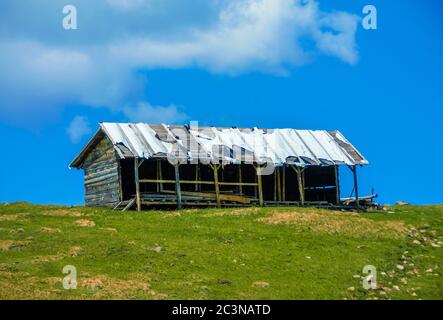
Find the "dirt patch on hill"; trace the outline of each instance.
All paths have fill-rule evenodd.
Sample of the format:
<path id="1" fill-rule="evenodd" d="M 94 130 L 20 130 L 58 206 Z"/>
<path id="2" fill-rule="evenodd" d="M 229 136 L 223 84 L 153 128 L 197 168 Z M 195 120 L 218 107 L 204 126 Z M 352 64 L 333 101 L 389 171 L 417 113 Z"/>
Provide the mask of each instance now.
<path id="1" fill-rule="evenodd" d="M 40 227 L 40 231 L 44 233 L 51 233 L 49 234 L 57 233 L 61 233 L 61 229 L 57 228 L 46 227 L 42 227 L 41 229 Z"/>
<path id="2" fill-rule="evenodd" d="M 67 216 L 78 217 L 83 216 L 83 213 L 75 211 L 63 209 L 59 209 L 57 210 L 50 210 L 43 212 L 43 215 L 48 216 Z"/>
<path id="3" fill-rule="evenodd" d="M 142 278 L 125 280 L 109 277 L 105 275 L 100 275 L 96 276 L 88 276 L 85 278 L 77 280 L 79 287 L 96 291 L 93 296 L 96 298 L 107 298 L 111 297 L 114 299 L 127 299 L 132 298 L 138 294 L 146 294 L 154 297 L 158 294 L 150 288 L 150 279 L 146 278 Z"/>
<path id="4" fill-rule="evenodd" d="M 48 262 L 61 260 L 67 257 L 77 257 L 83 249 L 79 246 L 74 246 L 65 252 L 58 252 L 57 254 L 51 255 L 42 256 L 38 256 L 33 259 L 34 262 Z"/>
<path id="5" fill-rule="evenodd" d="M 109 227 L 103 227 L 105 228 L 100 228 L 100 230 L 111 232 L 118 232 L 117 229 Z"/>
<path id="6" fill-rule="evenodd" d="M 241 208 L 237 209 L 234 209 L 218 210 L 212 213 L 210 213 L 203 216 L 207 217 L 211 217 L 232 216 L 242 216 L 255 215 L 260 213 L 260 209 L 258 208 Z"/>
<path id="7" fill-rule="evenodd" d="M 83 249 L 79 246 L 74 246 L 70 248 L 68 252 L 68 255 L 72 257 L 77 257 L 80 253 L 82 250 Z"/>
<path id="8" fill-rule="evenodd" d="M 90 220 L 82 219 L 78 220 L 75 221 L 75 222 L 78 226 L 85 227 L 95 227 L 95 222 Z"/>
<path id="9" fill-rule="evenodd" d="M 16 248 L 23 247 L 29 244 L 30 242 L 31 241 L 15 240 L 0 240 L 0 251 L 7 251 Z"/>
<path id="10" fill-rule="evenodd" d="M 17 220 L 18 216 L 19 215 L 0 215 L 0 221 L 13 221 Z"/>
<path id="11" fill-rule="evenodd" d="M 298 212 L 292 211 L 290 212 L 275 212 L 269 217 L 258 219 L 258 221 L 274 224 L 287 224 L 296 225 L 302 228 L 315 232 L 331 234 L 354 236 L 375 236 L 385 238 L 400 238 L 405 236 L 407 232 L 407 228 L 403 222 L 397 221 L 375 221 L 362 217 L 356 213 L 330 212 L 315 213 L 313 212 Z"/>
<path id="12" fill-rule="evenodd" d="M 82 276 L 78 276 L 77 283 L 77 288 L 87 289 L 92 292 L 81 295 L 85 297 L 90 297 L 93 299 L 133 299 L 140 295 L 144 296 L 148 296 L 152 299 L 163 299 L 167 298 L 167 295 L 158 293 L 151 289 L 150 282 L 150 278 L 140 276 L 136 275 L 126 280 L 110 277 L 106 275 L 98 275 L 84 274 L 83 272 Z M 52 277 L 47 279 L 48 284 L 57 288 L 62 286 L 62 277 Z"/>

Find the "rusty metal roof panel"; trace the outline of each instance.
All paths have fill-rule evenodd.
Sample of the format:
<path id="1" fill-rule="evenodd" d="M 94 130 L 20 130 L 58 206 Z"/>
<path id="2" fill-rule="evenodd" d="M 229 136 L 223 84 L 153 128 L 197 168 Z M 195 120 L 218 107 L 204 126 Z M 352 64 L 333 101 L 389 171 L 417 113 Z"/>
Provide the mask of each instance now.
<path id="1" fill-rule="evenodd" d="M 301 166 L 318 165 L 365 165 L 369 163 L 346 138 L 338 131 L 312 130 L 278 129 L 245 128 L 228 127 L 224 128 L 215 127 L 171 126 L 163 124 L 152 125 L 140 123 L 136 124 L 126 123 L 101 123 L 100 126 L 102 130 L 112 142 L 120 158 L 135 157 L 145 158 L 164 157 L 180 158 L 182 160 L 193 161 L 197 160 L 228 163 L 235 163 L 251 161 L 272 163 L 277 166 L 289 163 Z M 80 162 L 77 156 L 75 166 Z M 84 149 L 81 154 L 86 154 Z"/>

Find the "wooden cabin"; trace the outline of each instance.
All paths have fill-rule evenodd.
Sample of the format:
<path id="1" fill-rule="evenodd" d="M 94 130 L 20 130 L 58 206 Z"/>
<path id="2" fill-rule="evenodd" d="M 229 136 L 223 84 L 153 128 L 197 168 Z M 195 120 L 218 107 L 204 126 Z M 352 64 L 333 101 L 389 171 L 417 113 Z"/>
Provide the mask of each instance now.
<path id="1" fill-rule="evenodd" d="M 199 127 L 195 125 L 178 126 L 120 123 L 100 123 L 100 128 L 69 166 L 84 170 L 85 206 L 110 207 L 123 210 L 134 208 L 138 210 L 153 207 L 204 207 L 303 205 L 340 205 L 340 185 L 338 171 L 340 166 L 348 166 L 354 174 L 354 192 L 358 200 L 357 166 L 367 165 L 367 161 L 339 131 L 280 129 Z"/>

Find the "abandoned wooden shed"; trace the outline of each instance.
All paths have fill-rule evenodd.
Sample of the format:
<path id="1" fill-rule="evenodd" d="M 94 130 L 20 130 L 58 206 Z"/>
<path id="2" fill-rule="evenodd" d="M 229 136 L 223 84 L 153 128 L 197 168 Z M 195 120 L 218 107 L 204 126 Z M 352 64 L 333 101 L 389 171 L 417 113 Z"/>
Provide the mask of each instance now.
<path id="1" fill-rule="evenodd" d="M 340 185 L 338 171 L 340 166 L 348 166 L 354 174 L 354 194 L 358 201 L 357 167 L 369 163 L 339 131 L 278 129 L 201 127 L 195 126 L 177 126 L 122 123 L 100 123 L 100 128 L 69 166 L 84 170 L 85 204 L 89 206 L 102 206 L 125 210 L 134 207 L 138 210 L 154 206 L 211 206 L 224 207 L 228 206 L 321 205 L 340 205 Z"/>

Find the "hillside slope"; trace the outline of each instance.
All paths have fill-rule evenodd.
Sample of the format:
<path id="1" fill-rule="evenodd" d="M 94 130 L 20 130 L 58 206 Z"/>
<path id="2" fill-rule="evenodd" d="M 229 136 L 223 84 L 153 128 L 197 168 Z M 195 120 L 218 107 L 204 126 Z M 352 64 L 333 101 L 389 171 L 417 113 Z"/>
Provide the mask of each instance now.
<path id="1" fill-rule="evenodd" d="M 389 207 L 386 212 L 352 213 L 303 208 L 269 208 L 184 210 L 180 211 L 114 212 L 110 210 L 78 207 L 42 206 L 22 203 L 0 205 L 0 299 L 254 299 L 443 299 L 443 237 L 443 205 L 425 207 L 403 206 Z M 362 286 L 362 268 L 370 264 L 377 268 L 378 289 L 367 291 Z M 62 284 L 62 268 L 71 264 L 77 269 L 78 287 L 74 290 L 64 290 Z"/>

